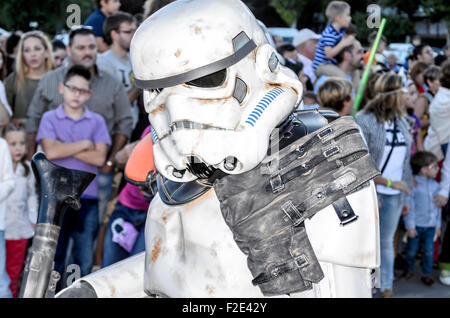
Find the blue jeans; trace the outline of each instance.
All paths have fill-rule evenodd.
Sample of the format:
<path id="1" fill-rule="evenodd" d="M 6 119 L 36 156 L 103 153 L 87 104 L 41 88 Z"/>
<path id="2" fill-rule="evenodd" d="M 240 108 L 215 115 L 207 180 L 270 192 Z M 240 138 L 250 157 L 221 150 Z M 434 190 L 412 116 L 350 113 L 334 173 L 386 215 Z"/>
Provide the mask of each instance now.
<path id="1" fill-rule="evenodd" d="M 113 212 L 109 219 L 107 230 L 104 242 L 104 248 L 102 264 L 102 268 L 122 260 L 128 257 L 139 253 L 145 251 L 145 226 L 147 211 L 133 209 L 125 206 L 118 201 Z M 113 235 L 112 229 L 111 227 L 113 222 L 118 218 L 122 218 L 123 220 L 132 224 L 139 233 L 135 243 L 130 253 L 129 253 L 117 243 L 112 241 Z"/>
<path id="2" fill-rule="evenodd" d="M 99 204 L 98 215 L 100 224 L 103 220 L 111 194 L 113 181 L 114 177 L 114 174 L 106 174 L 99 171 L 98 172 L 97 176 L 98 182 L 98 206 Z"/>
<path id="3" fill-rule="evenodd" d="M 380 273 L 381 279 L 380 290 L 383 291 L 386 289 L 392 289 L 394 272 L 394 252 L 393 239 L 400 219 L 402 208 L 401 195 L 391 195 L 377 194 L 381 202 L 381 209 L 379 213 L 380 227 L 380 248 L 381 260 Z"/>
<path id="4" fill-rule="evenodd" d="M 419 247 L 419 243 L 422 242 L 422 249 L 424 254 L 422 261 L 422 275 L 430 275 L 432 272 L 434 250 L 433 241 L 435 233 L 435 227 L 416 227 L 417 235 L 415 238 L 408 238 L 406 249 L 406 260 L 408 267 L 409 271 L 414 271 L 415 264 L 415 260 Z"/>
<path id="5" fill-rule="evenodd" d="M 13 296 L 12 295 L 9 288 L 10 280 L 8 275 L 6 271 L 6 248 L 5 244 L 4 231 L 0 231 L 0 298 L 10 298 Z"/>
<path id="6" fill-rule="evenodd" d="M 93 263 L 94 248 L 94 244 L 97 234 L 99 226 L 98 215 L 98 200 L 94 199 L 81 199 L 81 211 L 75 211 L 69 208 L 64 215 L 55 255 L 55 270 L 59 272 L 62 278 L 58 283 L 58 290 L 65 287 L 65 261 L 69 239 L 73 238 L 73 244 L 72 253 L 73 263 L 80 267 L 80 273 L 81 277 L 88 275 L 91 271 Z"/>

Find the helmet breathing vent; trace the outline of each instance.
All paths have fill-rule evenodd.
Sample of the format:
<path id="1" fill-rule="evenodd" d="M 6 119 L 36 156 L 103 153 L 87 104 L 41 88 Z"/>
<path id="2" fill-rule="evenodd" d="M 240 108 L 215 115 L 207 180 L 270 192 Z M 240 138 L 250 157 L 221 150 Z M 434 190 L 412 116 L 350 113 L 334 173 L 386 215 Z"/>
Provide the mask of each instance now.
<path id="1" fill-rule="evenodd" d="M 235 87 L 233 94 L 233 98 L 234 96 L 241 104 L 247 93 L 247 86 L 245 83 L 245 82 L 238 78 L 236 78 L 236 82 Z"/>
<path id="2" fill-rule="evenodd" d="M 250 39 L 244 31 L 242 31 L 232 40 L 234 51 L 235 52 L 236 52 L 246 44 L 250 41 Z"/>

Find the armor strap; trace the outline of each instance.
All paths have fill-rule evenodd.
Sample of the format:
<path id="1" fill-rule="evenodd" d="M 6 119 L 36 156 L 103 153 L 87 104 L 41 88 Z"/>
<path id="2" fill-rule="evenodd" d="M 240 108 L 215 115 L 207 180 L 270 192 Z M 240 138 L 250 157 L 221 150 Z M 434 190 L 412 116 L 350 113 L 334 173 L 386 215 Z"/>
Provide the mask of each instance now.
<path id="1" fill-rule="evenodd" d="M 278 295 L 306 290 L 312 288 L 312 283 L 318 283 L 323 277 L 323 271 L 306 234 L 305 220 L 312 217 L 327 206 L 333 205 L 342 226 L 349 224 L 358 218 L 345 197 L 367 185 L 369 181 L 379 174 L 360 135 L 358 127 L 351 118 L 339 118 L 330 124 L 292 143 L 277 153 L 269 156 L 261 163 L 260 168 L 270 166 L 277 172 L 271 175 L 263 174 L 260 169 L 254 169 L 242 174 L 227 176 L 214 182 L 214 188 L 221 207 L 223 217 L 233 233 L 237 245 L 248 256 L 247 264 L 253 276 L 253 283 L 259 287 L 265 296 Z M 284 159 L 282 169 L 277 163 Z"/>
<path id="2" fill-rule="evenodd" d="M 252 280 L 252 284 L 256 286 L 269 283 L 273 280 L 277 279 L 281 276 L 299 270 L 302 277 L 304 286 L 304 289 L 311 289 L 311 281 L 309 281 L 302 276 L 302 269 L 308 266 L 317 267 L 318 263 L 316 259 L 310 260 L 306 253 L 315 255 L 308 238 L 306 234 L 302 240 L 304 241 L 304 245 L 301 250 L 305 252 L 293 257 L 281 264 L 271 266 L 268 270 L 259 274 Z M 342 226 L 349 224 L 357 220 L 358 216 L 354 212 L 346 197 L 342 197 L 332 204 L 335 209 Z M 300 212 L 295 206 L 291 200 L 289 200 L 282 205 L 281 208 L 289 220 L 293 223 L 294 227 L 298 227 L 304 229 L 304 222 L 307 217 L 311 217 L 304 213 Z M 317 273 L 324 275 L 323 274 L 320 267 L 315 269 Z"/>
<path id="3" fill-rule="evenodd" d="M 343 195 L 345 195 L 345 190 L 349 185 L 357 180 L 355 175 L 351 172 L 349 172 L 330 183 L 325 187 L 315 189 L 312 195 L 305 200 L 297 206 L 297 209 L 302 212 L 309 211 L 309 216 L 307 217 L 311 217 L 317 212 L 313 208 L 317 205 L 322 203 L 334 194 L 338 192 L 343 192 Z"/>
<path id="4" fill-rule="evenodd" d="M 347 225 L 357 220 L 358 218 L 351 206 L 346 197 L 343 197 L 337 200 L 332 204 L 340 221 L 341 221 L 340 225 L 343 226 Z"/>
<path id="5" fill-rule="evenodd" d="M 252 280 L 253 285 L 258 285 L 266 295 L 271 295 L 273 291 L 274 285 L 286 283 L 289 284 L 295 280 L 296 290 L 290 292 L 307 290 L 312 288 L 312 283 L 318 283 L 324 276 L 323 272 L 318 261 L 308 237 L 304 225 L 296 226 L 292 231 L 285 232 L 275 237 L 274 241 L 280 242 L 285 248 L 274 253 L 278 254 L 277 261 L 271 263 Z M 260 248 L 265 249 L 262 245 Z"/>
<path id="6" fill-rule="evenodd" d="M 264 273 L 259 274 L 259 275 L 251 281 L 254 286 L 270 282 L 273 279 L 275 279 L 282 275 L 302 268 L 309 265 L 308 261 L 305 254 L 301 254 L 301 255 L 297 257 L 292 259 L 287 262 L 280 265 L 276 266 L 269 271 Z M 310 286 L 310 283 L 306 281 L 305 283 Z"/>
<path id="7" fill-rule="evenodd" d="M 324 144 L 329 142 L 331 139 L 338 140 L 350 134 L 359 134 L 359 130 L 357 128 L 345 126 L 335 127 L 326 126 L 322 128 L 322 131 L 301 138 L 307 140 L 305 141 L 292 151 L 291 149 L 284 149 L 280 151 L 280 156 L 281 158 L 279 163 L 280 169 L 282 169 L 287 166 L 294 161 L 302 157 L 311 149 L 317 144 L 320 143 Z"/>
<path id="8" fill-rule="evenodd" d="M 275 181 L 279 181 L 284 184 L 302 175 L 308 171 L 312 169 L 328 158 L 332 155 L 337 153 L 341 150 L 336 146 L 326 151 L 322 154 L 313 158 L 313 159 L 291 170 L 285 174 L 281 176 L 278 174 L 272 177 L 270 183 L 265 187 L 266 191 L 272 190 L 275 194 L 281 190 L 279 183 L 275 183 Z"/>
<path id="9" fill-rule="evenodd" d="M 332 160 L 329 164 L 324 167 L 321 167 L 323 174 L 325 174 L 338 169 L 339 167 L 346 166 L 366 155 L 368 152 L 366 148 L 362 145 L 355 147 L 347 147 L 344 149 L 334 144 L 331 145 L 309 161 L 298 165 L 294 168 L 281 175 L 277 172 L 272 175 L 265 187 L 265 191 L 271 191 L 275 194 L 284 190 L 284 185 L 293 180 L 307 173 L 322 163 L 322 162 Z M 353 136 L 350 135 L 345 137 L 347 142 L 352 142 L 353 139 L 360 138 L 359 135 Z"/>

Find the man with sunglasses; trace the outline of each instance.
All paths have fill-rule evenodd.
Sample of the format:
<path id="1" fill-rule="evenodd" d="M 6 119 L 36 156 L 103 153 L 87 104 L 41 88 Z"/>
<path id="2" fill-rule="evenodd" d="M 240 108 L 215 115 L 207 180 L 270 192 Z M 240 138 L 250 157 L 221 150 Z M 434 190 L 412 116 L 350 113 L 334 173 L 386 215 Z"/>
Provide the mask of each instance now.
<path id="1" fill-rule="evenodd" d="M 112 144 L 108 151 L 105 163 L 99 169 L 98 175 L 99 189 L 99 216 L 102 220 L 110 196 L 114 173 L 114 156 L 126 143 L 132 131 L 132 123 L 131 106 L 126 92 L 121 82 L 96 64 L 97 56 L 97 47 L 95 37 L 91 27 L 79 26 L 72 28 L 69 37 L 69 43 L 67 50 L 70 61 L 69 65 L 57 69 L 46 74 L 40 81 L 34 95 L 27 114 L 27 123 L 29 158 L 33 155 L 36 148 L 36 135 L 42 115 L 45 111 L 56 109 L 62 102 L 62 97 L 57 89 L 72 65 L 81 65 L 89 69 L 92 76 L 91 80 L 92 94 L 86 105 L 91 111 L 99 114 L 104 118 L 108 132 L 112 140 Z"/>
<path id="2" fill-rule="evenodd" d="M 122 83 L 128 95 L 131 105 L 132 103 L 133 123 L 133 127 L 135 127 L 139 113 L 136 101 L 138 90 L 134 85 L 133 81 L 132 68 L 129 55 L 130 44 L 137 27 L 136 24 L 136 20 L 131 14 L 124 12 L 118 12 L 107 17 L 103 26 L 104 38 L 110 49 L 98 56 L 98 65 L 104 69 L 107 70 Z"/>

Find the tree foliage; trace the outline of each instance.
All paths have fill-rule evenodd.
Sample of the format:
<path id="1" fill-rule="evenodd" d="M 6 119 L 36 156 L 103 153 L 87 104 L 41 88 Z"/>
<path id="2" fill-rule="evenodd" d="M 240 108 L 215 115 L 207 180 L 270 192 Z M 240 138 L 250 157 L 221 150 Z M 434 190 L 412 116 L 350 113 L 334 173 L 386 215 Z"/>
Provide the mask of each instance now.
<path id="1" fill-rule="evenodd" d="M 368 17 L 367 6 L 375 2 L 383 8 L 388 7 L 397 9 L 398 14 L 386 16 L 387 24 L 384 34 L 391 41 L 404 41 L 406 36 L 414 34 L 414 22 L 417 18 L 415 14 L 421 6 L 427 16 L 427 20 L 433 22 L 446 21 L 450 29 L 450 2 L 447 0 L 421 0 L 417 1 L 405 0 L 381 0 L 377 1 L 369 0 L 347 0 L 351 7 L 352 22 L 358 27 L 358 38 L 366 45 L 368 35 L 374 30 L 368 28 L 366 22 Z M 321 33 L 327 22 L 324 16 L 325 8 L 331 0 L 271 0 L 271 4 L 279 13 L 286 22 L 290 25 L 296 20 L 298 29 L 307 27 Z"/>
<path id="2" fill-rule="evenodd" d="M 32 21 L 38 22 L 38 29 L 52 35 L 66 28 L 67 28 L 66 21 L 70 13 L 66 12 L 67 8 L 70 4 L 76 4 L 80 6 L 81 20 L 81 24 L 94 10 L 93 2 L 90 0 L 29 0 L 1 0 L 0 13 L 0 27 L 9 30 L 18 30 L 27 31 L 31 29 L 29 25 Z"/>

